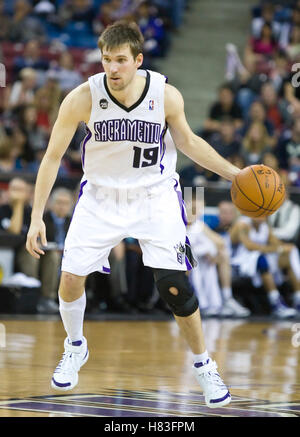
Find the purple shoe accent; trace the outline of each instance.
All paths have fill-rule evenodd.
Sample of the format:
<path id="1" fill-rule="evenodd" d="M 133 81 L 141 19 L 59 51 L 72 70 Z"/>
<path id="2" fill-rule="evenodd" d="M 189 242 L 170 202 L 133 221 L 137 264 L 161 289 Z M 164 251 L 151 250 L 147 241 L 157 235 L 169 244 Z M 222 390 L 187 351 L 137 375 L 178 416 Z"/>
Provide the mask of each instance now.
<path id="1" fill-rule="evenodd" d="M 71 383 L 60 383 L 56 382 L 54 378 L 52 376 L 52 380 L 56 386 L 61 387 L 67 387 L 71 385 Z"/>
<path id="2" fill-rule="evenodd" d="M 82 342 L 81 340 L 77 341 L 72 342 L 72 346 L 79 346 L 83 343 Z"/>
<path id="3" fill-rule="evenodd" d="M 224 397 L 217 399 L 210 400 L 210 403 L 216 403 L 221 402 L 227 398 L 231 396 L 229 392 L 229 390 L 226 395 Z"/>
<path id="4" fill-rule="evenodd" d="M 202 363 L 204 362 L 194 363 L 194 365 L 197 369 L 198 368 L 203 366 L 204 365 L 209 363 L 209 357 L 206 362 Z"/>

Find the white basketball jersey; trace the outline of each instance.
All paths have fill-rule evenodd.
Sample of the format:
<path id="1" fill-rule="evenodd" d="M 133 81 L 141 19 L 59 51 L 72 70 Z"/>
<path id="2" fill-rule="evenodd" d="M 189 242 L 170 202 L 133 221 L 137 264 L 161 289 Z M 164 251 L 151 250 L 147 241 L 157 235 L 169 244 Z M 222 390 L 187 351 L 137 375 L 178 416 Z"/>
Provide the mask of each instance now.
<path id="1" fill-rule="evenodd" d="M 96 185 L 117 188 L 133 188 L 149 186 L 159 183 L 168 178 L 176 176 L 176 166 L 177 154 L 176 149 L 166 125 L 164 109 L 165 76 L 155 72 L 138 69 L 137 73 L 146 77 L 145 88 L 139 100 L 129 108 L 125 107 L 112 96 L 107 85 L 105 73 L 100 73 L 89 77 L 89 83 L 92 99 L 92 106 L 90 118 L 87 126 L 87 134 L 82 143 L 82 162 L 85 179 Z"/>

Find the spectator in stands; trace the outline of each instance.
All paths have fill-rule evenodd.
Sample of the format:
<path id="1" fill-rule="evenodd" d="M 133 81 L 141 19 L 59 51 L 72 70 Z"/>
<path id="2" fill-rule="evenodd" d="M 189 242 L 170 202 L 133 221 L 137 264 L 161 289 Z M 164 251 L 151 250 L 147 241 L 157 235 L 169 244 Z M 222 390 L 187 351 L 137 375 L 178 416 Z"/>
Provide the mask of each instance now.
<path id="1" fill-rule="evenodd" d="M 271 82 L 267 82 L 261 86 L 261 101 L 265 108 L 267 120 L 271 121 L 275 129 L 276 134 L 280 134 L 284 124 L 287 111 L 286 105 L 281 100 L 280 102 L 275 88 Z"/>
<path id="2" fill-rule="evenodd" d="M 50 135 L 53 125 L 57 117 L 58 112 L 61 101 L 62 95 L 61 90 L 56 79 L 50 76 L 47 80 L 43 87 L 41 87 L 36 91 L 34 103 L 36 107 L 37 111 L 37 125 L 48 135 Z"/>
<path id="3" fill-rule="evenodd" d="M 293 27 L 291 33 L 289 42 L 287 47 L 286 48 L 286 52 L 291 62 L 296 62 L 300 60 L 300 24 L 298 25 Z"/>
<path id="4" fill-rule="evenodd" d="M 273 234 L 280 240 L 287 243 L 292 243 L 297 245 L 300 250 L 299 242 L 300 244 L 300 207 L 297 203 L 293 202 L 290 198 L 289 190 L 286 190 L 286 199 L 283 204 L 275 213 L 268 217 L 268 222 L 272 229 Z"/>
<path id="5" fill-rule="evenodd" d="M 190 215 L 191 205 L 187 204 L 187 214 L 189 222 L 187 233 L 193 249 L 193 253 L 197 262 L 197 266 L 189 273 L 189 279 L 195 290 L 199 301 L 200 308 L 205 316 L 241 317 L 246 317 L 250 315 L 250 311 L 242 306 L 233 298 L 231 284 L 231 269 L 229 255 L 224 239 L 203 222 L 198 217 Z M 201 207 L 196 207 L 196 212 L 201 210 Z M 192 202 L 195 204 L 195 197 Z"/>
<path id="6" fill-rule="evenodd" d="M 65 160 L 66 168 L 68 168 L 69 174 L 81 176 L 82 174 L 82 169 L 81 148 L 81 144 L 87 134 L 84 122 L 80 122 L 74 135 L 66 152 L 65 156 Z"/>
<path id="7" fill-rule="evenodd" d="M 33 103 L 34 99 L 34 91 L 35 93 L 37 75 L 34 69 L 30 68 L 25 68 L 20 71 L 20 79 L 13 83 L 11 87 L 8 91 L 7 97 L 7 101 L 5 105 L 5 109 L 9 111 L 14 111 L 14 112 L 24 105 Z"/>
<path id="8" fill-rule="evenodd" d="M 279 38 L 279 43 L 281 48 L 285 49 L 288 47 L 289 41 L 290 41 L 293 28 L 300 25 L 300 5 L 295 5 L 295 6 L 292 10 L 291 19 L 282 24 L 280 33 Z"/>
<path id="9" fill-rule="evenodd" d="M 207 225 L 213 230 L 220 235 L 226 240 L 229 235 L 230 230 L 237 218 L 237 209 L 231 201 L 223 200 L 218 205 L 218 212 L 217 216 L 204 215 L 204 220 Z M 230 244 L 228 244 L 229 249 Z"/>
<path id="10" fill-rule="evenodd" d="M 265 63 L 269 61 L 275 53 L 278 48 L 277 42 L 273 32 L 271 24 L 265 21 L 261 29 L 260 35 L 257 37 L 251 37 L 247 44 L 245 48 L 244 57 L 244 63 L 247 70 L 251 72 L 255 71 L 259 63 Z"/>
<path id="11" fill-rule="evenodd" d="M 272 31 L 277 41 L 279 36 L 281 28 L 280 23 L 275 20 L 274 14 L 275 10 L 272 1 L 268 1 L 263 3 L 261 7 L 260 16 L 252 18 L 251 26 L 252 36 L 257 39 L 260 37 L 263 26 L 266 23 L 271 23 Z"/>
<path id="12" fill-rule="evenodd" d="M 182 187 L 192 187 L 204 185 L 208 182 L 216 182 L 220 180 L 220 176 L 204 168 L 193 162 L 185 167 L 180 171 L 180 182 Z"/>
<path id="13" fill-rule="evenodd" d="M 0 229 L 21 236 L 20 244 L 15 251 L 15 271 L 21 272 L 30 277 L 34 277 L 41 280 L 41 296 L 38 308 L 38 312 L 54 313 L 58 313 L 58 306 L 54 300 L 53 293 L 57 291 L 53 288 L 58 278 L 59 259 L 54 250 L 48 250 L 42 260 L 33 259 L 29 257 L 25 247 L 26 236 L 30 224 L 31 208 L 29 203 L 31 194 L 29 185 L 24 179 L 18 178 L 13 178 L 9 184 L 8 190 L 7 203 L 0 206 Z"/>
<path id="14" fill-rule="evenodd" d="M 268 119 L 266 114 L 266 110 L 262 102 L 258 100 L 256 100 L 251 104 L 248 116 L 243 125 L 240 131 L 241 136 L 244 137 L 248 131 L 251 125 L 255 122 L 263 123 L 267 131 L 270 138 L 269 141 L 272 146 L 276 144 L 275 130 L 272 122 Z"/>
<path id="15" fill-rule="evenodd" d="M 293 116 L 299 116 L 300 112 L 300 89 L 299 72 L 299 68 L 292 71 L 287 78 L 283 81 L 282 86 L 281 92 L 283 96 L 290 105 L 289 109 Z M 297 64 L 296 65 L 297 68 Z"/>
<path id="16" fill-rule="evenodd" d="M 144 48 L 146 56 L 157 57 L 161 57 L 165 55 L 168 49 L 168 45 L 169 41 L 166 33 L 164 27 L 163 21 L 157 16 L 153 15 L 150 2 L 144 1 L 138 6 L 136 13 L 136 21 L 139 26 L 144 37 Z"/>
<path id="17" fill-rule="evenodd" d="M 49 64 L 48 60 L 43 58 L 40 53 L 40 43 L 36 40 L 31 40 L 26 43 L 24 50 L 23 55 L 17 56 L 14 60 L 14 69 L 15 77 L 23 68 L 31 68 L 35 70 L 37 75 L 37 82 L 40 87 L 44 83 L 45 73 L 49 68 Z"/>
<path id="18" fill-rule="evenodd" d="M 102 2 L 99 7 L 98 13 L 95 20 L 93 22 L 93 27 L 95 35 L 100 35 L 105 28 L 109 25 L 113 24 L 116 20 L 130 18 L 134 21 L 134 17 L 133 15 L 138 5 L 139 1 L 135 2 L 130 1 L 126 0 L 112 0 L 109 2 Z"/>
<path id="19" fill-rule="evenodd" d="M 8 173 L 17 171 L 22 170 L 22 165 L 21 161 L 19 157 L 21 153 L 20 149 L 19 144 L 13 141 L 12 137 L 7 136 L 4 131 L 0 130 L 0 173 Z"/>
<path id="20" fill-rule="evenodd" d="M 47 246 L 45 249 L 45 256 L 39 260 L 29 261 L 33 264 L 32 269 L 33 276 L 41 280 L 41 296 L 37 308 L 38 312 L 47 314 L 58 313 L 57 293 L 59 278 L 59 271 L 64 243 L 65 237 L 69 227 L 71 219 L 71 213 L 73 206 L 73 194 L 70 190 L 63 188 L 58 188 L 53 190 L 49 199 L 49 206 L 44 215 L 44 220 L 46 227 Z"/>
<path id="21" fill-rule="evenodd" d="M 290 182 L 288 177 L 288 173 L 286 170 L 279 167 L 279 161 L 277 157 L 273 151 L 268 151 L 263 153 L 261 163 L 273 169 L 278 173 L 281 178 L 282 181 L 285 185 L 287 188 L 290 184 Z"/>
<path id="22" fill-rule="evenodd" d="M 53 190 L 50 197 L 49 202 L 49 207 L 46 212 L 44 218 L 46 225 L 47 233 L 46 237 L 48 243 L 55 243 L 58 250 L 61 251 L 63 250 L 65 238 L 71 221 L 71 215 L 74 205 L 74 199 L 73 192 L 66 188 L 61 187 Z"/>
<path id="23" fill-rule="evenodd" d="M 273 62 L 270 69 L 269 74 L 269 79 L 272 83 L 278 93 L 279 97 L 284 97 L 282 89 L 283 85 L 285 81 L 289 80 L 290 76 L 290 71 L 289 60 L 286 52 L 282 50 L 278 50 L 275 54 L 273 58 Z"/>
<path id="24" fill-rule="evenodd" d="M 30 40 L 37 40 L 43 43 L 46 42 L 46 32 L 39 19 L 31 15 L 32 9 L 31 3 L 26 0 L 16 0 L 14 4 L 14 11 L 10 28 L 9 35 L 9 39 L 14 42 L 26 42 Z"/>
<path id="25" fill-rule="evenodd" d="M 235 128 L 233 120 L 229 117 L 224 117 L 220 123 L 220 131 L 217 133 L 212 135 L 210 139 L 210 143 L 218 153 L 226 159 L 233 162 L 234 158 L 239 155 L 241 147 L 241 143 L 235 139 Z"/>
<path id="26" fill-rule="evenodd" d="M 237 268 L 240 276 L 251 278 L 252 284 L 256 287 L 263 285 L 264 289 L 266 290 L 271 309 L 273 315 L 280 318 L 287 318 L 296 316 L 298 311 L 300 311 L 300 266 L 299 253 L 295 245 L 284 243 L 275 237 L 265 218 L 257 218 L 241 217 L 234 225 L 231 231 L 232 249 L 231 264 Z M 278 286 L 283 283 L 282 269 L 286 269 L 293 291 L 293 304 L 295 308 L 289 308 L 284 302 L 278 290 Z"/>
<path id="27" fill-rule="evenodd" d="M 279 141 L 276 150 L 279 161 L 280 168 L 287 170 L 289 174 L 289 178 L 292 184 L 293 185 L 300 186 L 300 118 L 296 118 L 293 123 L 292 131 L 289 135 L 287 134 L 281 139 Z"/>
<path id="28" fill-rule="evenodd" d="M 21 130 L 25 137 L 25 142 L 21 156 L 22 158 L 27 164 L 35 160 L 37 151 L 43 149 L 47 148 L 47 142 L 48 138 L 43 130 L 38 126 L 37 121 L 37 110 L 34 104 L 30 104 L 22 107 L 20 111 L 19 118 L 19 125 Z"/>
<path id="29" fill-rule="evenodd" d="M 241 108 L 235 103 L 234 98 L 234 94 L 231 88 L 227 85 L 222 85 L 219 89 L 218 100 L 214 103 L 210 109 L 209 114 L 209 118 L 205 120 L 203 127 L 205 132 L 209 133 L 220 131 L 221 121 L 224 116 L 228 116 L 232 118 L 236 129 L 242 127 L 242 115 Z"/>
<path id="30" fill-rule="evenodd" d="M 0 42 L 3 41 L 7 41 L 11 24 L 11 20 L 10 16 L 5 13 L 4 6 L 4 0 L 0 0 Z"/>
<path id="31" fill-rule="evenodd" d="M 74 67 L 74 62 L 72 54 L 67 51 L 63 51 L 60 56 L 59 61 L 57 68 L 50 70 L 48 74 L 48 78 L 51 77 L 58 81 L 59 86 L 63 93 L 65 96 L 69 91 L 73 89 L 79 85 L 83 82 L 83 78 L 81 74 Z"/>
<path id="32" fill-rule="evenodd" d="M 69 46 L 86 48 L 87 47 L 96 47 L 96 39 L 93 33 L 93 23 L 96 13 L 92 0 L 75 0 L 75 1 L 63 3 L 59 9 L 58 14 L 58 22 L 62 29 L 64 36 L 68 37 L 63 41 Z"/>
<path id="33" fill-rule="evenodd" d="M 9 182 L 7 196 L 7 204 L 2 205 L 0 208 L 0 229 L 18 235 L 22 235 L 24 238 L 23 242 L 25 245 L 26 236 L 30 223 L 31 208 L 29 204 L 30 190 L 28 183 L 20 177 L 14 178 Z"/>
<path id="34" fill-rule="evenodd" d="M 270 138 L 264 124 L 258 121 L 254 121 L 250 126 L 246 135 L 242 143 L 242 149 L 241 153 L 245 161 L 246 165 L 252 165 L 260 163 L 263 155 L 267 150 L 271 150 L 270 143 Z"/>

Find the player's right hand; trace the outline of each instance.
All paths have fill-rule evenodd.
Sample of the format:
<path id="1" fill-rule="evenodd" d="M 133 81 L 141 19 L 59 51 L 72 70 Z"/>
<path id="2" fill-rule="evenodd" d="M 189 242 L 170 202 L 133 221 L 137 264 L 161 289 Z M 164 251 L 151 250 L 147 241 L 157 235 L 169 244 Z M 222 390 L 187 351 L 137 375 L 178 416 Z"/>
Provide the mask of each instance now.
<path id="1" fill-rule="evenodd" d="M 30 226 L 27 236 L 26 247 L 27 251 L 35 258 L 40 259 L 40 255 L 44 255 L 45 253 L 41 248 L 41 243 L 43 246 L 47 246 L 46 232 L 46 228 L 43 220 L 32 220 Z M 37 240 L 40 239 L 40 242 Z"/>

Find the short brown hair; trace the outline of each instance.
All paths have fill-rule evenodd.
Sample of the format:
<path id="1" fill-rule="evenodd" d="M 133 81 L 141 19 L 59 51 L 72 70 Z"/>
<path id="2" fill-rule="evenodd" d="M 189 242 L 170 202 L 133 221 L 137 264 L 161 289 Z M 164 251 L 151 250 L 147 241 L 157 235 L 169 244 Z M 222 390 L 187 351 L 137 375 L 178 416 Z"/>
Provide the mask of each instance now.
<path id="1" fill-rule="evenodd" d="M 134 60 L 143 50 L 144 38 L 138 26 L 135 22 L 127 22 L 122 20 L 114 23 L 106 28 L 100 36 L 98 40 L 98 46 L 102 53 L 104 47 L 109 50 L 110 50 L 125 44 L 129 44 Z"/>

